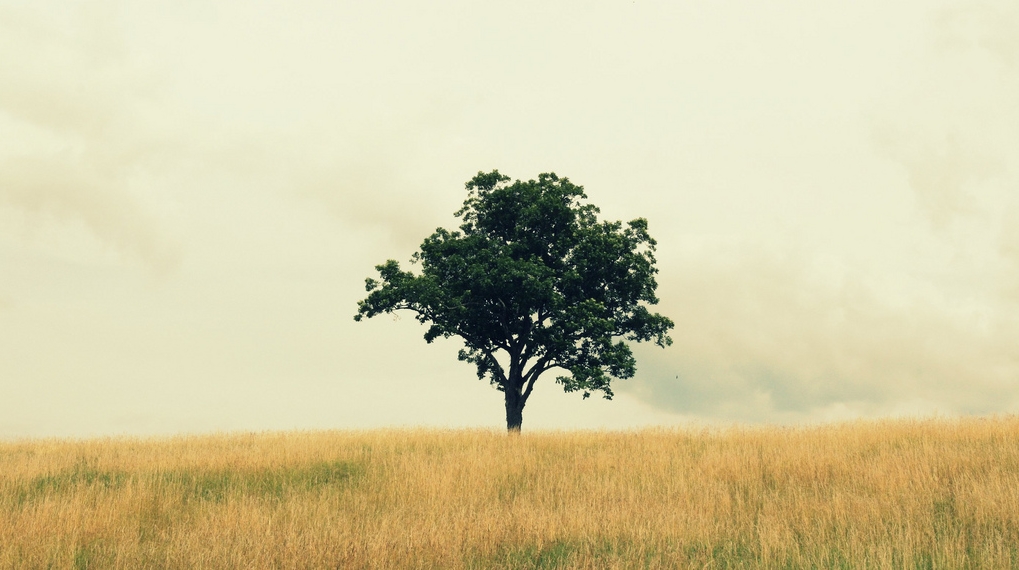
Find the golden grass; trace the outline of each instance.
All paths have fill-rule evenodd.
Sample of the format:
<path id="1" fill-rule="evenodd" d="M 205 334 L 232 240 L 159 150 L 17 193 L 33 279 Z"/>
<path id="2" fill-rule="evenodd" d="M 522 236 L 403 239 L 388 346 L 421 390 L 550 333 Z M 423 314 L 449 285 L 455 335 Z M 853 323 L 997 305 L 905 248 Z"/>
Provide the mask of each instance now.
<path id="1" fill-rule="evenodd" d="M 1019 568 L 1019 418 L 987 419 L 863 422 L 803 429 L 774 428 L 685 431 L 526 433 L 518 438 L 487 431 L 390 431 L 225 435 L 152 440 L 31 441 L 0 443 L 0 568 L 713 568 L 915 568 Z"/>

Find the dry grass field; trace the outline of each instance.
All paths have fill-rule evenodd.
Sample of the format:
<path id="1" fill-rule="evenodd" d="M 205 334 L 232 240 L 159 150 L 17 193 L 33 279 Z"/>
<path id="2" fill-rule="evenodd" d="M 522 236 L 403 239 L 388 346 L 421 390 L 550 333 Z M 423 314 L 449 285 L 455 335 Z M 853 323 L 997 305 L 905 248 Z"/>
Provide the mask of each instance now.
<path id="1" fill-rule="evenodd" d="M 384 431 L 223 435 L 168 439 L 42 440 L 0 443 L 0 568 L 916 568 L 1019 568 L 1019 418 L 986 419 L 862 422 L 811 428 L 768 428 L 686 431 L 527 433 L 517 438 L 490 431 Z"/>

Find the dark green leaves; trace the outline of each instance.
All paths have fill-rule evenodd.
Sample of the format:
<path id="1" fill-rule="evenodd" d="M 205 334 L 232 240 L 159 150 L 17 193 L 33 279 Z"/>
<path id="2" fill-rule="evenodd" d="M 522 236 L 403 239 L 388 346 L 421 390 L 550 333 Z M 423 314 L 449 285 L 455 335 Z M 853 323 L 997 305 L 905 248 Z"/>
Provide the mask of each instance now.
<path id="1" fill-rule="evenodd" d="M 655 241 L 649 236 L 647 221 L 639 218 L 628 223 L 597 221 L 598 208 L 585 202 L 583 188 L 549 172 L 527 182 L 514 181 L 494 171 L 479 174 L 467 184 L 468 197 L 456 215 L 463 220 L 458 231 L 440 229 L 425 239 L 412 261 L 420 264 L 420 274 L 403 271 L 395 260 L 376 267 L 380 278 L 366 280 L 367 298 L 359 302 L 356 320 L 407 308 L 428 326 L 424 339 L 458 336 L 466 343 L 459 359 L 475 364 L 479 378 L 487 378 L 500 389 L 522 394 L 521 409 L 535 379 L 544 371 L 556 367 L 569 372 L 558 379 L 566 391 L 599 392 L 611 398 L 611 380 L 633 377 L 636 363 L 625 341 L 651 341 L 666 347 L 673 321 L 647 309 L 656 303 Z"/>

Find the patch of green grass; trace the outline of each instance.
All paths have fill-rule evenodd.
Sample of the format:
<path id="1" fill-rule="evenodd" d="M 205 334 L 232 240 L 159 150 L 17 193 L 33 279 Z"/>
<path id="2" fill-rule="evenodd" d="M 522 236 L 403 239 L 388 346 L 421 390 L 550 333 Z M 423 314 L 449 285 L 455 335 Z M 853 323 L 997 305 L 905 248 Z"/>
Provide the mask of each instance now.
<path id="1" fill-rule="evenodd" d="M 73 559 L 73 568 L 76 570 L 85 570 L 103 568 L 108 568 L 114 566 L 115 560 L 115 554 L 112 549 L 101 541 L 93 541 L 82 544 L 79 544 L 75 549 Z"/>
<path id="2" fill-rule="evenodd" d="M 505 545 L 497 549 L 493 555 L 487 556 L 474 555 L 467 563 L 467 567 L 476 569 L 501 568 L 516 570 L 532 569 L 537 570 L 551 570 L 565 568 L 578 549 L 577 543 L 570 541 L 557 541 L 540 546 L 531 544 L 517 545 Z"/>
<path id="3" fill-rule="evenodd" d="M 586 561 L 594 560 L 608 566 L 628 560 L 627 567 L 640 568 L 660 567 L 663 562 L 662 554 L 654 544 L 639 544 L 627 539 L 615 539 L 603 538 L 590 540 L 572 539 L 557 540 L 539 545 L 533 544 L 511 544 L 503 545 L 490 554 L 473 553 L 466 561 L 465 567 L 479 569 L 499 568 L 510 570 L 554 570 L 573 567 Z"/>
<path id="4" fill-rule="evenodd" d="M 333 487 L 349 485 L 360 479 L 364 472 L 364 465 L 349 461 L 332 461 L 294 467 L 284 467 L 254 471 L 217 470 L 213 471 L 185 470 L 162 472 L 157 475 L 160 484 L 180 493 L 184 501 L 201 501 L 224 502 L 229 498 L 243 496 L 281 500 L 295 494 Z"/>
<path id="5" fill-rule="evenodd" d="M 120 471 L 106 471 L 97 469 L 94 462 L 82 459 L 72 467 L 55 472 L 35 477 L 19 485 L 15 483 L 13 495 L 16 504 L 21 505 L 33 502 L 47 496 L 62 495 L 83 488 L 98 488 L 104 490 L 115 490 L 123 487 L 129 479 L 128 474 Z"/>
<path id="6" fill-rule="evenodd" d="M 98 469 L 93 461 L 81 460 L 71 467 L 42 475 L 21 482 L 13 481 L 6 494 L 16 507 L 34 503 L 47 497 L 69 495 L 85 489 L 108 491 L 117 491 L 133 481 L 144 479 L 155 480 L 157 484 L 172 493 L 179 493 L 184 502 L 197 501 L 223 502 L 231 497 L 250 496 L 282 500 L 292 495 L 332 487 L 349 485 L 360 479 L 365 470 L 363 464 L 349 461 L 327 461 L 298 466 L 248 471 L 191 469 L 159 472 L 152 474 L 129 474 L 123 471 Z"/>

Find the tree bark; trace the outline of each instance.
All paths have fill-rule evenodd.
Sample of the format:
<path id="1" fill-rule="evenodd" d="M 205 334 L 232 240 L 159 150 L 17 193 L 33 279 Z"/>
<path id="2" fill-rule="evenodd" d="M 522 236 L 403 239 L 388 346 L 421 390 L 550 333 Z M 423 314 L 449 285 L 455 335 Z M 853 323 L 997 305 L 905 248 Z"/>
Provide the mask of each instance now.
<path id="1" fill-rule="evenodd" d="M 505 391 L 505 398 L 507 429 L 510 434 L 519 434 L 521 430 L 523 402 L 518 388 L 507 388 Z"/>

